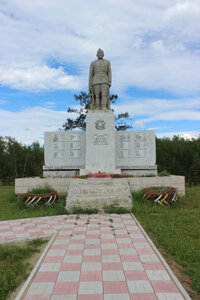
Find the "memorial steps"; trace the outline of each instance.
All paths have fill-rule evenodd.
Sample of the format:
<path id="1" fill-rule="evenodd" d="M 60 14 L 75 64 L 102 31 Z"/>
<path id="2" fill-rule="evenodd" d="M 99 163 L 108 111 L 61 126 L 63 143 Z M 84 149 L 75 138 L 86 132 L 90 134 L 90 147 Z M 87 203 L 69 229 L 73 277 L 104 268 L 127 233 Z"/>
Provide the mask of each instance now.
<path id="1" fill-rule="evenodd" d="M 67 204 L 66 208 L 71 211 L 75 207 L 80 207 L 83 209 L 89 208 L 93 209 L 94 208 L 100 210 L 98 211 L 103 211 L 105 206 L 111 205 L 115 204 L 126 208 L 130 210 L 132 206 L 132 198 L 130 186 L 128 179 L 123 179 L 117 180 L 119 179 L 105 178 L 89 178 L 87 179 L 80 179 L 75 181 L 71 181 L 69 187 L 67 200 Z"/>

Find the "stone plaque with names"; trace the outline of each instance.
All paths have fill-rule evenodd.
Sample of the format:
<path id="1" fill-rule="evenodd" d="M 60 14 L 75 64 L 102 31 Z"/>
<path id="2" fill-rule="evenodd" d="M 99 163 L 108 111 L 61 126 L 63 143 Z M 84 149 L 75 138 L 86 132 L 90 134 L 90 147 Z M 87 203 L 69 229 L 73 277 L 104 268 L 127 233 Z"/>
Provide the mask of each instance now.
<path id="1" fill-rule="evenodd" d="M 80 150 L 70 150 L 69 152 L 70 158 L 80 158 L 80 154 L 81 156 Z"/>
<path id="2" fill-rule="evenodd" d="M 120 158 L 127 158 L 129 157 L 130 141 L 130 135 L 126 135 L 122 134 L 120 136 L 120 149 L 119 154 Z"/>
<path id="3" fill-rule="evenodd" d="M 76 142 L 80 141 L 80 135 L 78 134 L 71 134 L 70 132 L 70 138 L 69 136 L 70 141 L 72 141 Z"/>
<path id="4" fill-rule="evenodd" d="M 53 144 L 52 142 L 53 150 L 53 159 L 62 159 L 64 156 L 64 135 L 62 134 L 54 134 L 53 139 Z"/>
<path id="5" fill-rule="evenodd" d="M 136 158 L 141 158 L 145 156 L 145 152 L 147 148 L 146 142 L 147 138 L 145 133 L 141 133 L 139 134 L 135 134 L 135 154 Z"/>
<path id="6" fill-rule="evenodd" d="M 95 134 L 93 137 L 93 145 L 108 145 L 108 134 L 100 135 Z"/>
<path id="7" fill-rule="evenodd" d="M 69 141 L 69 154 L 70 158 L 80 158 L 81 154 L 80 149 L 81 148 L 80 145 L 80 137 L 77 133 L 77 135 L 73 134 L 70 134 Z"/>

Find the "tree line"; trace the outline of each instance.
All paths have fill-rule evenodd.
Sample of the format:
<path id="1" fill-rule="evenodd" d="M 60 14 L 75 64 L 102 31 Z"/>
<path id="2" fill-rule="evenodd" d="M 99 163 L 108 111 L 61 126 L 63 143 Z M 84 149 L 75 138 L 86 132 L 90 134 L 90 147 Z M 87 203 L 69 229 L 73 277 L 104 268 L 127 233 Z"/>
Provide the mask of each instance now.
<path id="1" fill-rule="evenodd" d="M 18 142 L 14 138 L 10 137 L 0 137 L 0 182 L 4 184 L 13 183 L 15 178 L 27 177 L 40 176 L 42 175 L 42 167 L 44 164 L 44 152 L 43 147 L 40 146 L 39 142 L 34 142 L 28 146 Z"/>
<path id="2" fill-rule="evenodd" d="M 172 175 L 181 175 L 185 176 L 187 181 L 189 180 L 190 170 L 191 168 L 192 180 L 193 183 L 200 183 L 200 138 L 189 140 L 175 136 L 171 139 L 167 138 L 156 138 L 156 152 L 158 172 L 165 170 Z M 35 142 L 27 146 L 20 143 L 11 137 L 0 137 L 0 181 L 4 184 L 13 183 L 15 178 L 27 177 L 42 176 L 42 168 L 44 164 L 44 149 L 40 146 L 39 142 Z"/>
<path id="3" fill-rule="evenodd" d="M 192 182 L 196 184 L 200 182 L 200 138 L 191 140 L 182 138 L 178 136 L 174 136 L 172 139 L 166 138 L 156 138 L 156 157 L 157 161 L 158 171 L 165 170 L 174 175 L 181 175 L 186 177 L 186 181 L 189 181 L 191 175 Z"/>

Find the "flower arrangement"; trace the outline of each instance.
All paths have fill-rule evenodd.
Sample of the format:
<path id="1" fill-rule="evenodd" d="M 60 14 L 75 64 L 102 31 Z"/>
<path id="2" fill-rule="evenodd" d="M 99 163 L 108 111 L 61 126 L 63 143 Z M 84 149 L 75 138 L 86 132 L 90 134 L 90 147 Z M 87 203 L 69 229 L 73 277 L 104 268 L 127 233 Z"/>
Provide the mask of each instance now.
<path id="1" fill-rule="evenodd" d="M 168 206 L 173 203 L 176 202 L 177 198 L 177 196 L 176 189 L 173 187 L 165 187 L 158 186 L 154 187 L 144 188 L 142 191 L 143 196 L 144 200 L 147 200 L 156 204 L 159 204 L 163 206 Z"/>

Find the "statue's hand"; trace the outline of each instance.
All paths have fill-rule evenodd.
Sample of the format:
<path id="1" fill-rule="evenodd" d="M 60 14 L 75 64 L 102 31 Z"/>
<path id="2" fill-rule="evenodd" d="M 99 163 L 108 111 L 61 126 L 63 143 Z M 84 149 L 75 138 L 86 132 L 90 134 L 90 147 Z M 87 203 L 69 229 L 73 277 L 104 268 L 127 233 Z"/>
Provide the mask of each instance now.
<path id="1" fill-rule="evenodd" d="M 111 82 L 109 82 L 109 89 L 111 86 Z"/>

